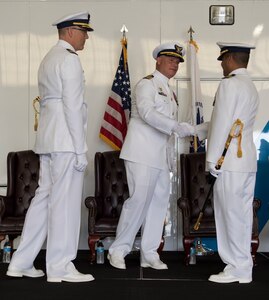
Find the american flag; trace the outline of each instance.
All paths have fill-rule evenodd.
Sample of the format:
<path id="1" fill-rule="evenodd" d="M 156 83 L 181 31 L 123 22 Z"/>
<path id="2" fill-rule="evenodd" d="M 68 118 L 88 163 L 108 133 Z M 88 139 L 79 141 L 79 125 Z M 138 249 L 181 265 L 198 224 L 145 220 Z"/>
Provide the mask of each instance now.
<path id="1" fill-rule="evenodd" d="M 127 41 L 125 37 L 121 41 L 122 45 L 122 49 L 117 70 L 115 76 L 112 86 L 111 91 L 107 104 L 99 134 L 100 138 L 102 139 L 114 149 L 119 151 L 122 147 L 127 131 L 128 124 L 131 111 L 131 94 L 130 81 L 127 58 Z"/>

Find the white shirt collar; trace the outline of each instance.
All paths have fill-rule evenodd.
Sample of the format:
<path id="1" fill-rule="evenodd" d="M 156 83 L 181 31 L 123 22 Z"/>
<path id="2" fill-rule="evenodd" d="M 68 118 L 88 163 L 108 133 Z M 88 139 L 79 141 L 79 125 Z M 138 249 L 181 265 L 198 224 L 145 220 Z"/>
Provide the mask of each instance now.
<path id="1" fill-rule="evenodd" d="M 63 40 L 59 39 L 57 45 L 59 45 L 67 49 L 69 49 L 75 52 L 76 52 L 72 45 L 67 42 Z"/>
<path id="2" fill-rule="evenodd" d="M 166 84 L 168 84 L 169 80 L 169 79 L 160 72 L 157 70 L 155 70 L 153 74 L 155 76 L 165 83 Z"/>
<path id="3" fill-rule="evenodd" d="M 239 68 L 237 69 L 232 71 L 229 75 L 233 74 L 244 75 L 248 74 L 248 72 L 246 68 Z"/>

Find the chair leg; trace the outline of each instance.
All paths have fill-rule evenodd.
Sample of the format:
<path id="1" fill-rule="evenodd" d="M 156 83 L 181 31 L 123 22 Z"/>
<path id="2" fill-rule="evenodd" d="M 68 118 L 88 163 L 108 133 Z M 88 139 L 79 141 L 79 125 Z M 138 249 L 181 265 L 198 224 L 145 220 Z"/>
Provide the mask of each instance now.
<path id="1" fill-rule="evenodd" d="M 164 247 L 165 241 L 165 236 L 164 238 L 165 230 L 165 224 L 164 224 L 162 233 L 161 240 L 160 244 L 157 250 L 157 253 L 160 255 Z"/>
<path id="2" fill-rule="evenodd" d="M 259 245 L 259 238 L 255 238 L 257 239 L 252 239 L 251 244 L 251 253 L 253 261 L 253 265 L 256 266 L 257 266 L 256 255 Z"/>
<path id="3" fill-rule="evenodd" d="M 93 264 L 96 260 L 95 246 L 96 242 L 100 239 L 100 236 L 93 235 L 95 236 L 89 235 L 88 238 L 88 243 L 90 251 L 90 263 Z"/>
<path id="4" fill-rule="evenodd" d="M 5 239 L 5 235 L 0 235 L 0 242 L 1 242 Z"/>
<path id="5" fill-rule="evenodd" d="M 183 243 L 185 255 L 184 262 L 187 267 L 189 265 L 190 255 L 190 250 L 191 246 L 194 241 L 194 238 L 183 238 Z"/>
<path id="6" fill-rule="evenodd" d="M 162 237 L 158 250 L 157 248 L 157 252 L 160 256 L 162 252 L 164 247 L 165 241 L 165 239 L 162 235 Z"/>
<path id="7" fill-rule="evenodd" d="M 14 249 L 14 241 L 18 236 L 18 234 L 13 235 L 15 234 L 10 234 L 12 235 L 8 235 L 11 246 L 11 249 Z"/>

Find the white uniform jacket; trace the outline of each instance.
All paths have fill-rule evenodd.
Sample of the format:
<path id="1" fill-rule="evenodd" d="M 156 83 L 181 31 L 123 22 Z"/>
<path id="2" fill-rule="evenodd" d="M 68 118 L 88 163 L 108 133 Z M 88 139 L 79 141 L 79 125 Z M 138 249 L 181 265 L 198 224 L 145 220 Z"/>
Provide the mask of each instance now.
<path id="1" fill-rule="evenodd" d="M 137 83 L 132 101 L 132 106 L 131 117 L 128 128 L 127 133 L 121 152 L 120 157 L 126 160 L 143 164 L 152 167 L 160 169 L 168 169 L 167 158 L 167 148 L 169 136 L 171 135 L 173 129 L 177 123 L 176 119 L 177 105 L 175 95 L 172 90 L 168 85 L 168 78 L 166 77 L 156 70 L 152 75 L 144 78 Z"/>
<path id="2" fill-rule="evenodd" d="M 84 100 L 84 76 L 81 64 L 79 58 L 74 49 L 70 44 L 60 39 L 57 44 L 52 48 L 44 58 L 40 65 L 38 73 L 38 82 L 40 99 L 40 114 L 39 123 L 34 150 L 37 153 L 42 154 L 54 152 L 73 152 L 77 154 L 85 153 L 87 150 L 86 140 L 87 118 L 87 106 Z"/>
<path id="3" fill-rule="evenodd" d="M 246 69 L 244 68 L 240 68 L 235 70 L 220 82 L 216 95 L 214 107 L 209 128 L 208 137 L 207 162 L 211 162 L 215 164 L 221 156 L 224 149 L 227 138 L 234 122 L 239 119 L 243 122 L 242 141 L 242 158 L 237 158 L 238 143 L 238 139 L 233 137 L 227 152 L 221 169 L 228 171 L 243 172 L 256 172 L 257 168 L 257 157 L 256 150 L 253 139 L 253 128 L 258 108 L 259 100 L 257 91 Z"/>

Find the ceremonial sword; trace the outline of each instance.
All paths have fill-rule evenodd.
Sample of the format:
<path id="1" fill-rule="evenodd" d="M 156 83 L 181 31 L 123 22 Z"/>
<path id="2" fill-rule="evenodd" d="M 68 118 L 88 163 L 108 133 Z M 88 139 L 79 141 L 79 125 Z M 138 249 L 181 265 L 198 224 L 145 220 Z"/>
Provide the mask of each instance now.
<path id="1" fill-rule="evenodd" d="M 233 124 L 226 141 L 224 149 L 221 156 L 217 162 L 216 166 L 214 167 L 219 171 L 224 161 L 225 156 L 229 147 L 232 138 L 238 138 L 238 146 L 237 157 L 240 158 L 242 157 L 241 141 L 242 137 L 243 124 L 241 120 L 237 119 Z M 209 190 L 199 214 L 196 222 L 194 226 L 194 230 L 198 230 L 200 226 L 201 220 L 203 216 L 207 203 L 208 200 L 212 192 L 214 184 L 217 178 L 215 176 L 211 175 L 212 179 L 210 183 L 211 183 L 210 189 Z M 237 132 L 236 131 L 237 127 L 239 128 Z"/>

